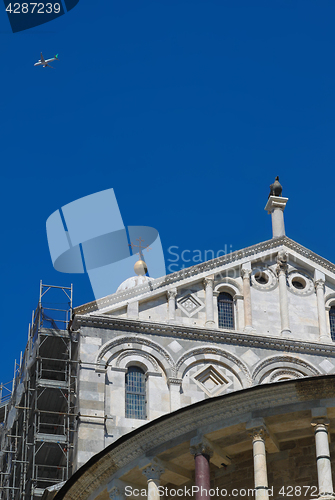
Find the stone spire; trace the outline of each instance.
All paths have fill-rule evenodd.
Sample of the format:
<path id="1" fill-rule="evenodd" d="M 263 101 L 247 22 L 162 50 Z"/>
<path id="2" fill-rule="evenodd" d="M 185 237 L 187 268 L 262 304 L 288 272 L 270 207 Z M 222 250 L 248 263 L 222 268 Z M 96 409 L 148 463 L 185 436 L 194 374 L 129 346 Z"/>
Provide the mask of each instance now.
<path id="1" fill-rule="evenodd" d="M 270 185 L 270 194 L 265 209 L 271 215 L 272 223 L 272 228 L 273 238 L 277 238 L 285 235 L 284 215 L 283 214 L 288 198 L 281 197 L 282 187 L 279 181 L 279 177 L 277 176 L 274 183 Z"/>

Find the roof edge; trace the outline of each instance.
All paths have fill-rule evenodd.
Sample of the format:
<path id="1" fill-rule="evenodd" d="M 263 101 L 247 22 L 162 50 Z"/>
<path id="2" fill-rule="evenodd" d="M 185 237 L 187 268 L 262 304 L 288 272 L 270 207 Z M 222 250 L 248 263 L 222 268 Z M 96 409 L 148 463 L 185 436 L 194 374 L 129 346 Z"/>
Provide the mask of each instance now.
<path id="1" fill-rule="evenodd" d="M 244 258 L 252 256 L 262 252 L 280 247 L 284 245 L 288 248 L 304 257 L 309 259 L 335 275 L 335 265 L 317 254 L 291 239 L 285 236 L 271 239 L 230 253 L 202 263 L 200 263 L 162 277 L 150 280 L 148 284 L 140 285 L 125 291 L 116 292 L 107 296 L 74 308 L 74 314 L 86 314 L 96 311 L 137 296 L 147 292 L 157 291 L 161 288 L 172 285 L 180 281 L 201 273 L 210 272 L 223 265 L 239 261 Z"/>

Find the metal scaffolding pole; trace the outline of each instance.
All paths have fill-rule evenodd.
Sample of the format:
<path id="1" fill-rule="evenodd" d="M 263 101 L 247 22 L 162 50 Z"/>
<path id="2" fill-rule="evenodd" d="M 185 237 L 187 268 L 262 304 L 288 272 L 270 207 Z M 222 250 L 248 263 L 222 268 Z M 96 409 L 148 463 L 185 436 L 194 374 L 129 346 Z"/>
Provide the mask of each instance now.
<path id="1" fill-rule="evenodd" d="M 72 315 L 72 287 L 44 285 L 41 281 L 38 306 L 32 314 L 32 319 L 28 332 L 28 342 L 19 364 L 15 362 L 14 369 L 14 377 L 9 391 L 6 384 L 0 384 L 0 416 L 3 423 L 0 433 L 0 500 L 35 500 L 40 499 L 45 488 L 68 479 L 72 471 L 73 436 L 76 429 L 75 394 L 78 363 L 76 345 L 67 329 Z M 66 303 L 54 299 L 55 293 Z"/>

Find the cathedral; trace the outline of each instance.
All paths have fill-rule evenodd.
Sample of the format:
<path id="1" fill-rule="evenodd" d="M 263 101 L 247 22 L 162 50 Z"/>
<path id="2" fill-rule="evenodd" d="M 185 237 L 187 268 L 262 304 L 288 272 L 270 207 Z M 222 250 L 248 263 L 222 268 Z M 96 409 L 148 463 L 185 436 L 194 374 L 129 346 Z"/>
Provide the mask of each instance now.
<path id="1" fill-rule="evenodd" d="M 41 500 L 120 500 L 142 498 L 151 500 L 193 497 L 197 500 L 224 497 L 254 497 L 258 500 L 281 499 L 285 496 L 334 500 L 332 469 L 335 446 L 335 265 L 285 236 L 284 211 L 289 198 L 282 197 L 282 189 L 277 178 L 271 189 L 265 208 L 272 220 L 272 239 L 155 279 L 150 279 L 141 251 L 134 267 L 134 276 L 121 283 L 116 293 L 74 309 L 69 326 L 69 343 L 73 344 L 71 367 L 76 366 L 76 382 L 72 394 L 74 425 L 67 432 L 71 450 L 71 470 L 69 475 L 40 490 Z"/>
<path id="2" fill-rule="evenodd" d="M 74 474 L 57 493 L 56 500 L 92 499 L 100 500 L 145 497 L 151 500 L 176 496 L 187 497 L 191 491 L 197 499 L 224 496 L 254 496 L 259 500 L 287 496 L 315 498 L 334 498 L 331 467 L 332 434 L 335 430 L 334 376 L 335 372 L 335 265 L 285 236 L 284 212 L 288 199 L 282 196 L 281 187 L 277 178 L 264 208 L 272 219 L 272 239 L 260 243 L 154 280 L 146 276 L 146 264 L 140 259 L 135 266 L 136 275 L 122 283 L 115 294 L 75 309 L 71 327 L 79 338 L 78 423 L 75 444 Z"/>

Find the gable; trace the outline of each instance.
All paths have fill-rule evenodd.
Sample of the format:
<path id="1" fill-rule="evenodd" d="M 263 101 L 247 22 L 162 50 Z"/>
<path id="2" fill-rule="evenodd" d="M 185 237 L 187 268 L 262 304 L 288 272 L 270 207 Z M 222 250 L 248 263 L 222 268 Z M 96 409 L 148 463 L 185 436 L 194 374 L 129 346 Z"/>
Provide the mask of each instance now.
<path id="1" fill-rule="evenodd" d="M 118 316 L 126 315 L 124 308 L 133 302 L 139 302 L 141 310 L 150 308 L 150 302 L 152 302 L 152 307 L 157 306 L 156 301 L 165 301 L 167 291 L 176 287 L 185 294 L 188 288 L 203 288 L 202 281 L 209 276 L 214 276 L 217 283 L 221 281 L 236 280 L 237 285 L 242 265 L 250 263 L 253 270 L 252 283 L 256 291 L 257 287 L 253 279 L 254 274 L 259 270 L 270 269 L 270 277 L 275 275 L 276 258 L 279 251 L 284 250 L 288 256 L 288 270 L 289 284 L 295 278 L 306 276 L 306 281 L 310 287 L 316 270 L 324 274 L 326 279 L 326 297 L 335 292 L 335 265 L 285 236 L 284 236 L 280 238 L 275 238 L 231 253 L 154 280 L 127 290 L 121 291 L 98 300 L 78 307 L 74 310 L 75 314 L 106 314 L 113 315 L 114 311 Z M 195 303 L 202 300 L 200 289 L 196 295 Z"/>

